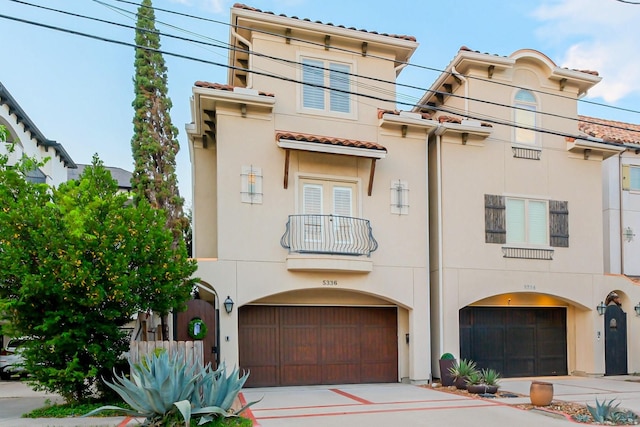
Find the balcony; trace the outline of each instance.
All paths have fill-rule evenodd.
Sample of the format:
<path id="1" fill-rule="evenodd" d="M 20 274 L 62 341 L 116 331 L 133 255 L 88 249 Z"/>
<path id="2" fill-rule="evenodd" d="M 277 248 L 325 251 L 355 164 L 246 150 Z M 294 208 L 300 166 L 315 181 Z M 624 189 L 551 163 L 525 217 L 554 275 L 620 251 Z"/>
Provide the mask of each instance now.
<path id="1" fill-rule="evenodd" d="M 360 257 L 370 257 L 371 253 L 377 249 L 378 244 L 373 235 L 369 220 L 350 217 L 330 215 L 290 215 L 287 223 L 285 232 L 281 239 L 281 246 L 289 250 L 290 255 L 287 260 L 289 270 L 322 270 L 368 272 L 372 270 L 372 262 L 368 259 L 364 259 Z"/>

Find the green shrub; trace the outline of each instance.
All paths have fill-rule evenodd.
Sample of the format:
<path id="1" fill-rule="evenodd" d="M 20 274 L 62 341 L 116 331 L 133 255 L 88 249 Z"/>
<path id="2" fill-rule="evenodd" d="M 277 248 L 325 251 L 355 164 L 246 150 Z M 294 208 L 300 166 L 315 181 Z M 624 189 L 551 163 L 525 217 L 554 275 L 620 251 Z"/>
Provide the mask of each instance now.
<path id="1" fill-rule="evenodd" d="M 455 358 L 455 356 L 453 354 L 449 353 L 445 353 L 441 355 L 440 360 L 454 360 Z"/>

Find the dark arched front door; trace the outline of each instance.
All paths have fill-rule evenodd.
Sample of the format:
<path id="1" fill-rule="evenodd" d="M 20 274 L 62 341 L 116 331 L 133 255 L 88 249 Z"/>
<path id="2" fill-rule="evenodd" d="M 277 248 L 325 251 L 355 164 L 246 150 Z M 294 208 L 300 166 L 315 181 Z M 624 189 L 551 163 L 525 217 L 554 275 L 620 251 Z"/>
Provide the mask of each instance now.
<path id="1" fill-rule="evenodd" d="M 217 366 L 216 354 L 217 350 L 217 311 L 211 303 L 207 301 L 199 299 L 194 299 L 187 302 L 187 311 L 177 313 L 175 325 L 175 339 L 178 341 L 193 341 L 188 332 L 188 326 L 190 321 L 196 317 L 201 319 L 207 327 L 207 332 L 203 340 L 204 360 L 204 364 L 211 363 L 215 369 Z"/>
<path id="2" fill-rule="evenodd" d="M 605 375 L 625 375 L 628 373 L 627 368 L 627 331 L 626 314 L 617 304 L 613 303 L 607 306 L 605 313 L 605 370 Z"/>

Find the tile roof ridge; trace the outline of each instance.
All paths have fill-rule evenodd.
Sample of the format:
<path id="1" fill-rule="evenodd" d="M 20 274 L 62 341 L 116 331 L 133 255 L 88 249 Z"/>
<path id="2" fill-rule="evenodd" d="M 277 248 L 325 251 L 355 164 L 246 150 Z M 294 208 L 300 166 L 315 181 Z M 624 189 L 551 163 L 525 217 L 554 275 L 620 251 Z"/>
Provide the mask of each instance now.
<path id="1" fill-rule="evenodd" d="M 325 23 L 321 21 L 313 21 L 308 18 L 299 18 L 296 16 L 288 16 L 284 14 L 277 15 L 285 18 L 295 19 L 307 22 L 314 22 L 320 24 L 331 26 L 339 28 L 343 28 L 351 30 L 360 31 L 366 33 L 380 35 L 400 39 L 416 42 L 417 41 L 416 37 L 408 35 L 404 35 L 384 33 L 380 33 L 375 31 L 371 31 L 363 29 L 358 29 L 354 27 L 347 27 L 343 25 L 336 25 L 332 23 Z M 242 3 L 235 3 L 232 8 L 241 9 L 272 15 L 276 15 L 274 12 L 268 11 L 264 11 L 260 9 L 253 7 L 247 5 Z"/>
<path id="2" fill-rule="evenodd" d="M 375 142 L 364 141 L 339 137 L 334 137 L 310 134 L 299 132 L 277 130 L 275 136 L 277 141 L 281 139 L 292 140 L 307 142 L 350 147 L 371 149 L 376 150 L 386 151 L 385 147 Z"/>
<path id="3" fill-rule="evenodd" d="M 237 88 L 250 90 L 239 86 L 235 86 L 227 84 L 217 83 L 205 81 L 199 81 L 194 82 L 194 86 L 199 87 L 212 89 L 217 90 L 228 91 L 233 92 Z M 259 95 L 264 96 L 271 97 L 275 97 L 275 94 L 262 91 L 257 91 Z"/>

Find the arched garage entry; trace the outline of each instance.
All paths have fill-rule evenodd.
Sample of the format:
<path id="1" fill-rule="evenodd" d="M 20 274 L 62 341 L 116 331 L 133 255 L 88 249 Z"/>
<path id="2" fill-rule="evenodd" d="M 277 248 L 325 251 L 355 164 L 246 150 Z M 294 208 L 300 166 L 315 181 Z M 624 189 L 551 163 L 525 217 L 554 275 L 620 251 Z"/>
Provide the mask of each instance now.
<path id="1" fill-rule="evenodd" d="M 568 374 L 567 357 L 567 304 L 559 300 L 536 294 L 522 294 L 513 297 L 533 304 L 519 305 L 509 296 L 494 297 L 463 308 L 459 311 L 460 339 L 460 357 L 475 360 L 479 368 L 494 368 L 505 377 L 514 377 L 564 375 Z M 545 305 L 540 304 L 542 298 L 546 301 Z"/>
<path id="2" fill-rule="evenodd" d="M 240 307 L 238 313 L 240 368 L 251 372 L 246 387 L 330 384 L 398 382 L 398 308 L 376 298 L 348 292 L 340 293 L 341 298 L 330 298 L 316 299 L 312 291 L 299 291 L 267 298 L 251 305 Z"/>

